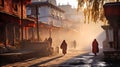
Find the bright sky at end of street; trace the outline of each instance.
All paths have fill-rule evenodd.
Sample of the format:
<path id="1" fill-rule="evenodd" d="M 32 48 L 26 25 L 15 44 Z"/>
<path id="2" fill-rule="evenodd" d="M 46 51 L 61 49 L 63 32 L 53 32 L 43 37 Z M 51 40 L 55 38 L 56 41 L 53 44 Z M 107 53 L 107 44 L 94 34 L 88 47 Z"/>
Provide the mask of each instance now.
<path id="1" fill-rule="evenodd" d="M 59 5 L 65 5 L 70 4 L 73 8 L 77 8 L 77 0 L 56 0 L 58 6 Z"/>

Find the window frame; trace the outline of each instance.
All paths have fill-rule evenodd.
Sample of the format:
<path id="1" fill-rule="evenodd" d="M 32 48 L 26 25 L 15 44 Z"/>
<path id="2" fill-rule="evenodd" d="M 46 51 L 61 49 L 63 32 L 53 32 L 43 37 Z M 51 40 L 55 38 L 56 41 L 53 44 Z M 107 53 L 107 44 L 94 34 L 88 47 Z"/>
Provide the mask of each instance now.
<path id="1" fill-rule="evenodd" d="M 4 7 L 4 0 L 0 0 L 1 2 L 0 1 L 0 6 Z"/>
<path id="2" fill-rule="evenodd" d="M 14 0 L 12 0 L 12 6 L 13 10 L 17 12 L 18 10 L 18 1 Z"/>

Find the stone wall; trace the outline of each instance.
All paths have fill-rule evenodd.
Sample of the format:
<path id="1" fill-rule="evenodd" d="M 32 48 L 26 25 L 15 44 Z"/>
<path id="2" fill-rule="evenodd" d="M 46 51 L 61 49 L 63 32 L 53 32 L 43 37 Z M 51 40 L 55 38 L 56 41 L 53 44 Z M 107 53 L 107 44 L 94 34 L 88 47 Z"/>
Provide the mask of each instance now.
<path id="1" fill-rule="evenodd" d="M 50 47 L 49 43 L 45 42 L 33 42 L 25 41 L 21 43 L 21 51 L 27 51 L 38 52 L 40 54 L 38 55 L 45 56 L 52 55 L 53 51 L 51 45 Z"/>

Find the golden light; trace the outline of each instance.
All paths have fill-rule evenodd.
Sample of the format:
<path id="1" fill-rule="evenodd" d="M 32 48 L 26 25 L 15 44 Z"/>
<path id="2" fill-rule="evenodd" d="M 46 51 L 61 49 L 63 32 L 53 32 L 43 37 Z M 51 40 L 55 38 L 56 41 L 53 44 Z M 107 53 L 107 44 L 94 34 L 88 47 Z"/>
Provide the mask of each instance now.
<path id="1" fill-rule="evenodd" d="M 97 39 L 100 47 L 102 46 L 102 43 L 105 39 L 105 33 L 103 29 L 102 30 L 101 25 L 104 25 L 101 23 L 94 24 L 96 23 L 83 24 L 85 23 L 83 22 L 81 23 L 80 24 L 80 31 L 81 31 L 79 35 L 81 37 L 79 37 L 77 42 L 79 42 L 79 44 L 78 48 L 81 49 L 86 49 L 91 50 L 91 46 L 92 42 L 95 38 Z"/>
<path id="2" fill-rule="evenodd" d="M 83 10 L 87 8 L 87 3 L 85 2 L 83 6 Z"/>

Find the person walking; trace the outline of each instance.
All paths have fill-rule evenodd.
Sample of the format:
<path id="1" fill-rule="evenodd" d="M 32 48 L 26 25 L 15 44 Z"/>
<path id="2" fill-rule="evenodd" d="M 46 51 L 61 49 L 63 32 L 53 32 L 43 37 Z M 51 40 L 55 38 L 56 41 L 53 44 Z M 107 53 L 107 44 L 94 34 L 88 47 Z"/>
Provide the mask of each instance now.
<path id="1" fill-rule="evenodd" d="M 62 48 L 62 53 L 65 55 L 67 52 L 67 44 L 65 40 L 64 39 L 60 46 L 61 50 Z"/>
<path id="2" fill-rule="evenodd" d="M 95 57 L 99 51 L 99 49 L 98 45 L 99 45 L 96 39 L 94 39 L 92 43 L 92 52 L 94 53 Z"/>
<path id="3" fill-rule="evenodd" d="M 49 36 L 48 41 L 50 45 L 51 47 L 52 45 L 52 38 L 50 37 Z"/>
<path id="4" fill-rule="evenodd" d="M 74 40 L 73 43 L 73 47 L 76 48 L 76 40 Z"/>

